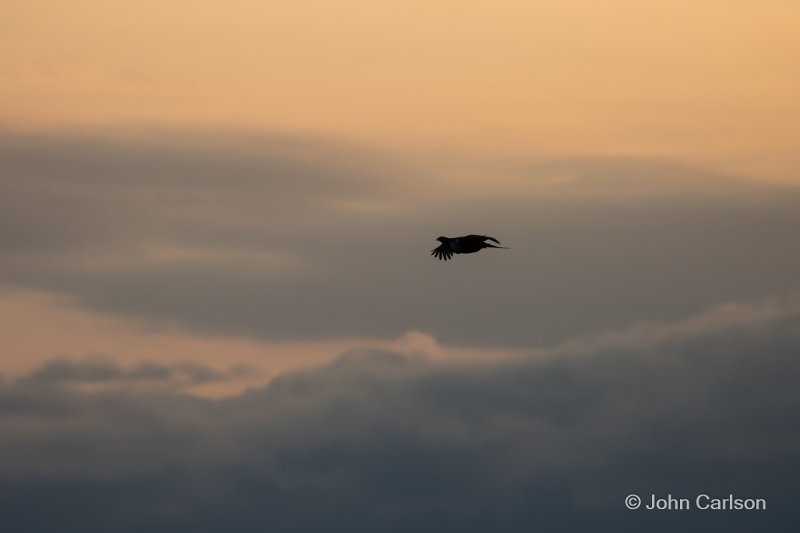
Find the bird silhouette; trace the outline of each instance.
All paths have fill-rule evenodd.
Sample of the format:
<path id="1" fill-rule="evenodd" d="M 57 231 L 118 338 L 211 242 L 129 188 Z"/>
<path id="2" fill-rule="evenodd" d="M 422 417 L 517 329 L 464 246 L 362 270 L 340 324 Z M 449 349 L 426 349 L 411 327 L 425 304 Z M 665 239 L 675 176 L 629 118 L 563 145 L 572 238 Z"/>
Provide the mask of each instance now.
<path id="1" fill-rule="evenodd" d="M 464 254 L 473 253 L 485 248 L 508 248 L 503 246 L 498 246 L 485 242 L 488 240 L 501 244 L 498 240 L 492 237 L 481 235 L 469 235 L 465 236 L 452 238 L 441 236 L 436 239 L 442 244 L 431 251 L 431 255 L 445 261 L 452 258 L 453 254 Z"/>

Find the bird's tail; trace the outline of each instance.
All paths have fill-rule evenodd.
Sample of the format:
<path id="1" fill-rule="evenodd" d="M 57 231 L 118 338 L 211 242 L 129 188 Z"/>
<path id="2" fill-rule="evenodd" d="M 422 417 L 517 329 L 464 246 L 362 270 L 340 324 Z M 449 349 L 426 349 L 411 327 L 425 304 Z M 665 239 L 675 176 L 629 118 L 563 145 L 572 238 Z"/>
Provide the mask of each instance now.
<path id="1" fill-rule="evenodd" d="M 485 247 L 495 248 L 504 249 L 510 249 L 509 247 L 492 245 L 493 244 L 484 243 Z"/>

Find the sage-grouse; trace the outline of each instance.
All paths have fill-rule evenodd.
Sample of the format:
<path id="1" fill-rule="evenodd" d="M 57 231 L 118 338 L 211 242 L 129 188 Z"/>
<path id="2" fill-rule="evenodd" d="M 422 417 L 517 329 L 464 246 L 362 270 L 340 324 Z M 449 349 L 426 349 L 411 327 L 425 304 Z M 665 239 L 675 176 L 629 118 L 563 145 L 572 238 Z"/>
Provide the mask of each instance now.
<path id="1" fill-rule="evenodd" d="M 467 254 L 476 252 L 484 248 L 508 248 L 501 246 L 496 246 L 485 241 L 489 240 L 499 244 L 498 240 L 492 237 L 480 235 L 468 235 L 466 236 L 451 238 L 441 236 L 436 239 L 442 244 L 431 251 L 431 254 L 441 260 L 446 260 L 451 259 L 453 254 Z"/>

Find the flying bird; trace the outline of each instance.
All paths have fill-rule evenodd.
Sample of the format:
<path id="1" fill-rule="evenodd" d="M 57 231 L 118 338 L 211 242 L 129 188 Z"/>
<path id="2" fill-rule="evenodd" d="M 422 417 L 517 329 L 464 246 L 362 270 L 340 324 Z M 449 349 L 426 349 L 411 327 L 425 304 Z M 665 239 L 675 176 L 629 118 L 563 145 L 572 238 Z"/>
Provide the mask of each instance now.
<path id="1" fill-rule="evenodd" d="M 468 235 L 466 236 L 451 238 L 441 236 L 436 239 L 442 244 L 432 250 L 430 254 L 441 260 L 446 260 L 451 259 L 453 254 L 464 254 L 473 253 L 485 248 L 508 248 L 503 246 L 498 246 L 485 242 L 488 240 L 501 244 L 498 240 L 492 237 L 481 235 Z"/>

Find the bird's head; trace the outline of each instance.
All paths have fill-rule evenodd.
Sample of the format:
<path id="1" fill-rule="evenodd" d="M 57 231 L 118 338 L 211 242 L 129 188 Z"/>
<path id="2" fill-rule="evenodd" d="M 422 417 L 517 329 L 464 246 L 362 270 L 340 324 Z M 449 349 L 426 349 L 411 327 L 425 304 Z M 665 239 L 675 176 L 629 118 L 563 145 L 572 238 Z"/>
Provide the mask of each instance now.
<path id="1" fill-rule="evenodd" d="M 436 240 L 442 243 L 444 243 L 449 240 L 448 238 L 443 236 L 439 236 Z"/>

